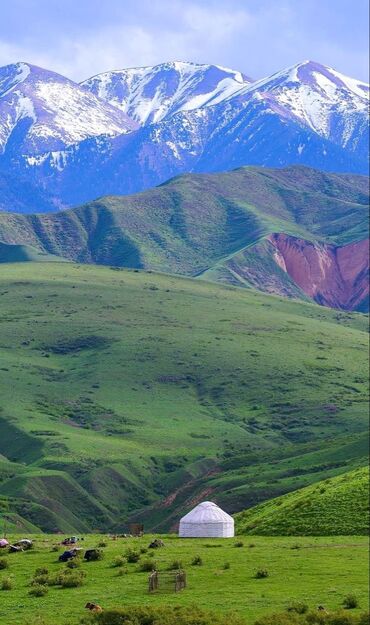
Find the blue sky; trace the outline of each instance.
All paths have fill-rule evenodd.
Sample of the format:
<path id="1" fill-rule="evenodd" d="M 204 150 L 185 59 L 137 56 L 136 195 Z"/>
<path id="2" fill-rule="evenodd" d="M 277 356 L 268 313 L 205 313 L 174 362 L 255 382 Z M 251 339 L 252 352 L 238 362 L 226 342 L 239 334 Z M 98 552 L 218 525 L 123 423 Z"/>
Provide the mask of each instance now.
<path id="1" fill-rule="evenodd" d="M 0 38 L 0 65 L 22 60 L 58 71 L 78 81 L 105 70 L 160 63 L 166 60 L 186 60 L 205 63 L 215 63 L 242 71 L 251 77 L 260 78 L 285 67 L 306 59 L 318 61 L 356 78 L 368 81 L 368 0 L 110 0 L 5 0 L 1 5 Z"/>

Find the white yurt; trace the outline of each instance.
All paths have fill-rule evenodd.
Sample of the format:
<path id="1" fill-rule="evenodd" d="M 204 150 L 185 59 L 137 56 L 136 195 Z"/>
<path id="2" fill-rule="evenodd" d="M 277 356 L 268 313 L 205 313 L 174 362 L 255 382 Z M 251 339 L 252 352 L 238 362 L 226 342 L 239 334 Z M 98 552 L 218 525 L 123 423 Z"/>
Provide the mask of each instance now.
<path id="1" fill-rule="evenodd" d="M 225 538 L 234 536 L 234 519 L 214 503 L 206 501 L 198 505 L 180 520 L 179 529 L 179 537 L 214 537 Z"/>

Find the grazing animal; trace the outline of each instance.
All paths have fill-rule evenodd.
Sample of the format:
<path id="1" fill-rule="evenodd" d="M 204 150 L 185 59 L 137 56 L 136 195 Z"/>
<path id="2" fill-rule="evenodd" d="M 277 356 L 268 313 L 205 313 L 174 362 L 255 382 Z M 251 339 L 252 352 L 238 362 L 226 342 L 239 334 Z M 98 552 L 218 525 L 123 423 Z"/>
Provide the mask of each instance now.
<path id="1" fill-rule="evenodd" d="M 86 603 L 85 608 L 92 612 L 97 613 L 99 613 L 103 611 L 103 609 L 100 605 L 89 602 Z"/>

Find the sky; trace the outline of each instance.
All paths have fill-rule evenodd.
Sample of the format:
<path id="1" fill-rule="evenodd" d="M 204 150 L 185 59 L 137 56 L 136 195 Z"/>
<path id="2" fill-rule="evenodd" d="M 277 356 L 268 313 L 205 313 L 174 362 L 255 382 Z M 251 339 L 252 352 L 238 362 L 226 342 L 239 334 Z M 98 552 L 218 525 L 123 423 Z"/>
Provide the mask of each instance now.
<path id="1" fill-rule="evenodd" d="M 332 67 L 345 74 L 368 82 L 368 0 L 27 0 L 0 0 L 0 65 L 21 61 L 32 63 L 58 72 L 74 80 L 79 81 L 106 70 L 157 64 L 165 61 L 178 60 L 217 64 L 241 71 L 253 78 L 261 78 L 301 61 L 310 59 Z"/>

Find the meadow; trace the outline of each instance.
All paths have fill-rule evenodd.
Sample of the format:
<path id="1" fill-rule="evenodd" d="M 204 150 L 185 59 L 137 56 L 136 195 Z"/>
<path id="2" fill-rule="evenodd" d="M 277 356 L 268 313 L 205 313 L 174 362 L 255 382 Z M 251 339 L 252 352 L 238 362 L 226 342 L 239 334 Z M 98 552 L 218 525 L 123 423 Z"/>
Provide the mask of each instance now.
<path id="1" fill-rule="evenodd" d="M 99 546 L 104 555 L 102 561 L 83 562 L 74 571 L 85 571 L 83 586 L 73 588 L 49 587 L 46 595 L 37 597 L 29 594 L 36 569 L 46 568 L 50 578 L 67 567 L 57 561 L 64 548 L 56 546 L 63 537 L 54 535 L 36 535 L 34 548 L 27 552 L 4 555 L 0 552 L 0 559 L 8 561 L 8 568 L 0 571 L 0 588 L 4 579 L 11 578 L 11 590 L 0 590 L 0 622 L 9 625 L 40 624 L 55 625 L 77 625 L 86 613 L 84 606 L 88 601 L 100 604 L 106 609 L 135 605 L 160 606 L 193 606 L 213 610 L 219 614 L 234 612 L 245 619 L 246 625 L 252 625 L 259 616 L 284 611 L 293 604 L 306 604 L 311 610 L 322 604 L 328 610 L 339 610 L 347 594 L 355 594 L 359 606 L 347 613 L 358 614 L 366 610 L 368 605 L 368 549 L 365 537 L 246 537 L 231 539 L 181 539 L 173 535 L 163 535 L 164 548 L 148 549 L 153 536 L 116 539 L 102 535 L 86 535 L 80 545 L 86 548 Z M 179 593 L 167 592 L 148 594 L 148 572 L 139 570 L 146 567 L 156 564 L 159 571 L 165 571 L 174 565 L 183 567 L 187 574 L 187 588 Z M 121 557 L 127 555 L 127 549 L 139 553 L 139 562 L 127 563 Z M 258 578 L 257 571 L 267 570 L 267 577 Z M 201 559 L 201 564 L 191 564 L 197 556 Z"/>
<path id="2" fill-rule="evenodd" d="M 62 263 L 2 264 L 0 280 L 0 510 L 5 511 L 12 531 L 63 532 L 122 531 L 128 519 L 143 520 L 147 531 L 166 532 L 173 529 L 182 512 L 201 499 L 211 498 L 231 513 L 366 464 L 368 448 L 367 357 L 367 316 L 343 312 L 241 289 L 149 272 Z"/>

